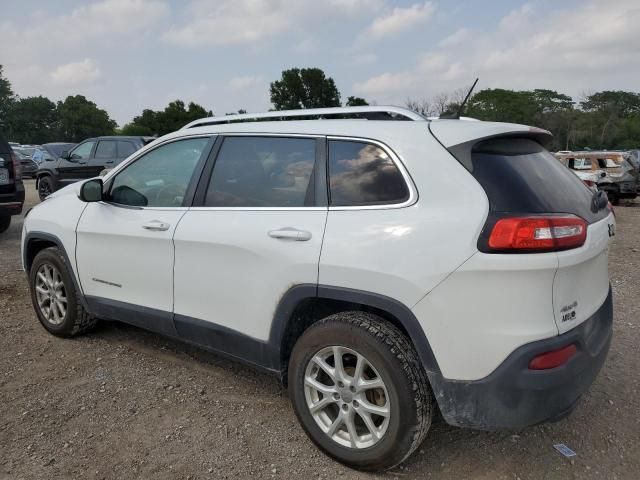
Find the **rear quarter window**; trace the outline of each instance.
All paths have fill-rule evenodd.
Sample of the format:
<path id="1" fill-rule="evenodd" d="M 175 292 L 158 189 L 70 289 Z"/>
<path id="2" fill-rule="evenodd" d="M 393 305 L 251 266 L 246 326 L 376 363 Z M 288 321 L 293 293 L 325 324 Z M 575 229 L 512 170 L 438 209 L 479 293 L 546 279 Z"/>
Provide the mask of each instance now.
<path id="1" fill-rule="evenodd" d="M 328 159 L 330 200 L 330 206 L 362 206 L 396 204 L 402 203 L 409 199 L 410 192 L 402 174 L 394 162 L 384 149 L 377 145 L 363 141 L 331 140 L 329 144 L 329 155 Z"/>

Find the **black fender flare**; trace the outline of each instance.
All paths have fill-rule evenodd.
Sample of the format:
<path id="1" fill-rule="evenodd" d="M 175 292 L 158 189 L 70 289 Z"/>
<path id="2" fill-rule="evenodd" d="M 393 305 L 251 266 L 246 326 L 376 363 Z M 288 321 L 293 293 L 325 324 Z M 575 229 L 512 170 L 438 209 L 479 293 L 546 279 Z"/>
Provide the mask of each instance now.
<path id="1" fill-rule="evenodd" d="M 391 315 L 399 321 L 408 334 L 429 377 L 440 374 L 440 368 L 423 328 L 411 310 L 404 304 L 390 297 L 375 293 L 349 288 L 324 285 L 302 284 L 293 287 L 286 292 L 281 299 L 276 309 L 271 328 L 268 343 L 272 346 L 274 355 L 279 360 L 282 354 L 281 349 L 282 341 L 295 308 L 302 301 L 308 299 L 329 299 L 361 304 L 381 310 Z"/>
<path id="2" fill-rule="evenodd" d="M 49 233 L 37 231 L 31 231 L 24 237 L 22 252 L 23 250 L 23 263 L 26 274 L 29 275 L 32 259 L 28 259 L 29 246 L 30 242 L 40 240 L 50 242 L 56 245 L 56 246 L 64 257 L 71 270 L 71 277 L 78 296 L 84 308 L 88 310 L 88 305 L 72 262 L 60 238 L 55 235 Z"/>

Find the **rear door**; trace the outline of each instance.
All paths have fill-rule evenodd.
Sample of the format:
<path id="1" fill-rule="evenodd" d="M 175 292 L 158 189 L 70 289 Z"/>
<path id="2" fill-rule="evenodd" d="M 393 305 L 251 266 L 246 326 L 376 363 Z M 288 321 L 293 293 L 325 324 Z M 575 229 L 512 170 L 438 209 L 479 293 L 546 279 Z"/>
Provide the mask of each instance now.
<path id="1" fill-rule="evenodd" d="M 175 288 L 174 318 L 178 333 L 185 338 L 234 354 L 237 347 L 221 332 L 230 331 L 263 341 L 268 339 L 274 313 L 280 299 L 293 286 L 303 284 L 316 285 L 318 280 L 318 264 L 327 216 L 326 193 L 322 148 L 323 139 L 308 137 L 226 135 L 218 140 L 217 155 L 210 159 L 208 167 L 212 173 L 203 175 L 194 206 L 182 218 L 174 236 L 175 252 L 174 282 Z M 251 351 L 244 357 L 251 358 Z"/>
<path id="2" fill-rule="evenodd" d="M 90 160 L 89 159 L 88 177 L 98 176 L 103 169 L 112 167 L 116 163 L 118 154 L 117 151 L 117 141 L 112 139 L 106 139 L 104 140 L 99 140 L 96 146 L 94 154 Z"/>

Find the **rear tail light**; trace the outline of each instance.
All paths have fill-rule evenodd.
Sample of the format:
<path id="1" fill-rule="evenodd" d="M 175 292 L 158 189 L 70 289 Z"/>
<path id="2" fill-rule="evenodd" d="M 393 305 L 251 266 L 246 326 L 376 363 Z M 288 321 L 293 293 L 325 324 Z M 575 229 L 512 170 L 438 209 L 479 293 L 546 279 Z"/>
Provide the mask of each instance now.
<path id="1" fill-rule="evenodd" d="M 568 215 L 566 216 L 549 216 L 511 217 L 499 219 L 495 224 L 488 239 L 489 248 L 493 251 L 527 251 L 536 252 L 565 250 L 579 247 L 583 245 L 586 239 L 587 225 L 585 221 L 577 216 Z"/>
<path id="2" fill-rule="evenodd" d="M 22 166 L 20 160 L 17 155 L 13 152 L 10 153 L 13 166 L 14 176 L 16 180 L 20 179 L 22 176 Z"/>
<path id="3" fill-rule="evenodd" d="M 543 370 L 555 368 L 565 364 L 578 351 L 574 343 L 560 349 L 543 353 L 536 356 L 529 362 L 529 369 L 534 370 Z"/>
<path id="4" fill-rule="evenodd" d="M 583 182 L 586 186 L 591 187 L 595 186 L 597 184 L 594 181 L 590 180 L 583 180 Z"/>

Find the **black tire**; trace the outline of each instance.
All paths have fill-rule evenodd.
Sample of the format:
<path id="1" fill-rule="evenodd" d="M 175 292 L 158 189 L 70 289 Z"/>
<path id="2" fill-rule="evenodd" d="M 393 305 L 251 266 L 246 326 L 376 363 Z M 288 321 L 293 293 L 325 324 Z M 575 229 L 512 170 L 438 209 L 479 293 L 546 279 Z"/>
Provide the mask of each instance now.
<path id="1" fill-rule="evenodd" d="M 430 427 L 433 415 L 433 398 L 426 373 L 414 349 L 407 338 L 394 326 L 375 315 L 362 312 L 345 312 L 332 315 L 314 324 L 304 332 L 295 345 L 289 362 L 288 387 L 296 415 L 309 437 L 320 449 L 343 464 L 359 470 L 374 471 L 389 469 L 401 463 L 422 443 Z M 386 386 L 390 408 L 389 422 L 386 431 L 380 440 L 371 446 L 359 449 L 341 445 L 328 436 L 318 425 L 310 412 L 305 395 L 304 383 L 307 366 L 313 357 L 324 348 L 337 345 L 349 348 L 364 356 L 379 375 Z"/>
<path id="2" fill-rule="evenodd" d="M 75 284 L 71 276 L 71 270 L 67 263 L 65 258 L 56 247 L 50 247 L 39 252 L 33 262 L 29 274 L 29 283 L 33 305 L 39 320 L 45 329 L 56 336 L 65 337 L 71 337 L 91 331 L 97 324 L 98 320 L 85 309 L 79 299 L 79 294 L 76 290 Z M 36 294 L 36 280 L 39 268 L 46 264 L 54 267 L 60 272 L 67 301 L 66 312 L 61 323 L 57 325 L 52 324 L 44 315 L 40 308 Z"/>
<path id="3" fill-rule="evenodd" d="M 48 175 L 44 175 L 46 176 L 42 176 L 38 182 L 38 194 L 41 201 L 42 201 L 49 195 L 55 191 L 52 178 Z"/>
<path id="4" fill-rule="evenodd" d="M 6 231 L 9 227 L 11 222 L 11 216 L 0 216 L 0 233 L 2 233 Z"/>

